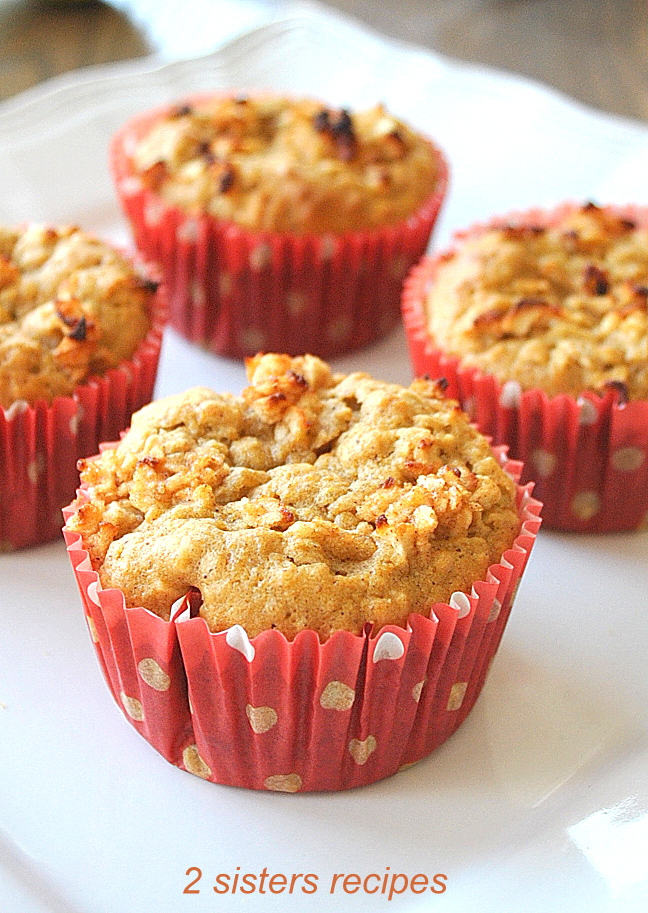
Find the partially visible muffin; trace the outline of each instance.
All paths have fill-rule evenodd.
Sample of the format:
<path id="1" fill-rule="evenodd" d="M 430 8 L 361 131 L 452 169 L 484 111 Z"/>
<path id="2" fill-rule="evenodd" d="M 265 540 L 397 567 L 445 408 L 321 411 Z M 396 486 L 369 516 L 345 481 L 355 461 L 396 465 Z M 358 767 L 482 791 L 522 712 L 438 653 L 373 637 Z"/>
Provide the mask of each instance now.
<path id="1" fill-rule="evenodd" d="M 111 161 L 117 192 L 141 254 L 158 265 L 169 288 L 171 324 L 187 338 L 223 355 L 248 356 L 260 351 L 311 352 L 324 358 L 355 349 L 384 336 L 399 319 L 400 286 L 409 268 L 424 253 L 447 187 L 447 166 L 442 152 L 426 137 L 379 105 L 360 113 L 319 101 L 267 95 L 219 95 L 198 95 L 134 117 L 112 138 Z"/>
<path id="2" fill-rule="evenodd" d="M 303 234 L 339 234 L 396 224 L 414 213 L 432 193 L 440 175 L 439 156 L 427 140 L 380 105 L 361 112 L 330 108 L 315 100 L 241 96 L 233 98 L 215 98 L 171 108 L 138 143 L 132 155 L 133 173 L 168 203 L 194 213 L 203 211 L 251 230 Z"/>
<path id="3" fill-rule="evenodd" d="M 63 507 L 71 501 L 78 483 L 77 460 L 95 453 L 101 441 L 115 438 L 128 426 L 132 413 L 151 400 L 155 381 L 164 319 L 163 290 L 147 271 L 107 244 L 74 226 L 28 225 L 17 229 L 0 227 L 0 552 L 43 543 L 60 535 Z"/>
<path id="4" fill-rule="evenodd" d="M 508 445 L 510 456 L 525 463 L 523 481 L 534 479 L 546 526 L 581 532 L 605 532 L 640 529 L 648 525 L 648 208 L 642 207 L 568 203 L 549 210 L 533 210 L 501 216 L 457 234 L 452 249 L 420 261 L 405 282 L 402 305 L 414 372 L 446 377 L 450 391 L 494 443 Z"/>
<path id="5" fill-rule="evenodd" d="M 152 313 L 157 285 L 136 272 L 129 261 L 110 246 L 75 227 L 50 227 L 32 225 L 21 229 L 0 228 L 0 405 L 6 409 L 19 400 L 32 404 L 41 398 L 49 402 L 56 396 L 67 396 L 91 376 L 100 375 L 131 357 L 152 327 Z"/>
<path id="6" fill-rule="evenodd" d="M 428 614 L 434 602 L 447 602 L 455 591 L 467 591 L 512 544 L 520 527 L 514 482 L 503 470 L 487 442 L 437 384 L 421 378 L 407 388 L 375 380 L 365 374 L 336 375 L 318 358 L 267 354 L 248 360 L 249 385 L 239 397 L 197 388 L 152 404 L 134 416 L 131 428 L 116 447 L 83 464 L 81 475 L 85 493 L 67 523 L 67 530 L 80 533 L 104 588 L 119 587 L 129 606 L 144 606 L 167 620 L 173 603 L 193 588 L 201 592 L 201 613 L 213 632 L 240 624 L 250 637 L 273 628 L 292 638 L 302 629 L 314 630 L 323 641 L 338 629 L 360 634 L 365 626 L 406 625 L 410 613 Z"/>
<path id="7" fill-rule="evenodd" d="M 443 351 L 460 357 L 462 364 L 495 375 L 501 382 L 517 381 L 523 389 L 540 388 L 552 396 L 561 393 L 578 395 L 588 390 L 601 391 L 609 384 L 621 386 L 627 399 L 648 399 L 648 228 L 614 210 L 588 203 L 545 225 L 531 222 L 502 224 L 468 236 L 438 267 L 425 302 L 429 335 Z"/>

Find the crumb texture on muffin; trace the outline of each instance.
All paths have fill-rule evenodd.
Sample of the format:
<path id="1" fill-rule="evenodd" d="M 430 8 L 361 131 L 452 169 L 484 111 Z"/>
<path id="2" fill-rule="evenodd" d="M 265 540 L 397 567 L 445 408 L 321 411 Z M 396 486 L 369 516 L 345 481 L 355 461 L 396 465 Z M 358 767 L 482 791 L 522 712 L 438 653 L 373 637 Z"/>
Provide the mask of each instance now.
<path id="1" fill-rule="evenodd" d="M 516 380 L 524 389 L 541 388 L 551 395 L 562 393 L 577 395 L 587 390 L 600 391 L 610 384 L 618 386 L 629 399 L 648 399 L 648 229 L 606 207 L 589 203 L 545 224 L 511 224 L 470 234 L 440 264 L 426 300 L 428 328 L 434 343 L 447 352 L 460 357 L 464 366 L 475 366 L 503 381 Z"/>
<path id="2" fill-rule="evenodd" d="M 132 168 L 145 185 L 169 203 L 189 212 L 206 212 L 219 219 L 231 221 L 250 230 L 307 234 L 342 233 L 382 227 L 407 219 L 433 194 L 439 173 L 438 155 L 429 142 L 380 105 L 355 114 L 345 109 L 332 109 L 315 100 L 291 100 L 281 97 L 239 97 L 198 101 L 170 109 L 139 142 L 132 156 Z"/>
<path id="3" fill-rule="evenodd" d="M 445 399 L 439 385 L 419 378 L 408 388 L 376 380 L 365 374 L 336 375 L 318 358 L 265 354 L 247 360 L 250 385 L 238 396 L 196 388 L 149 405 L 134 416 L 132 426 L 118 446 L 83 464 L 82 477 L 90 500 L 79 499 L 67 527 L 80 533 L 104 587 L 119 587 L 132 607 L 141 605 L 168 619 L 172 603 L 194 587 L 202 595 L 201 613 L 214 632 L 240 623 L 250 636 L 275 627 L 291 639 L 300 629 L 313 628 L 323 640 L 338 628 L 360 633 L 366 623 L 404 625 L 410 612 L 428 613 L 431 603 L 448 600 L 454 591 L 469 590 L 512 543 L 519 530 L 514 483 L 501 468 L 486 439 L 475 430 L 454 402 Z"/>
<path id="4" fill-rule="evenodd" d="M 78 385 L 94 375 L 102 374 L 132 356 L 151 326 L 150 309 L 156 286 L 138 275 L 126 258 L 107 245 L 74 227 L 48 227 L 34 225 L 18 230 L 0 227 L 0 405 L 6 409 L 19 400 L 33 403 L 41 398 L 50 401 L 57 395 L 70 395 Z"/>

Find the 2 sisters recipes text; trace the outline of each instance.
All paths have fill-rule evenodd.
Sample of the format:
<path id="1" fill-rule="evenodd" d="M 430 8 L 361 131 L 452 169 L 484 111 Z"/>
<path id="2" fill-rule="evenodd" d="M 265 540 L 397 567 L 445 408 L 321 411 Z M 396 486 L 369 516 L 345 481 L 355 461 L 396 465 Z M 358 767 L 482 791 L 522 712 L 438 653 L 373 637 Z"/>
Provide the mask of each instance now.
<path id="1" fill-rule="evenodd" d="M 242 873 L 238 865 L 234 874 L 219 873 L 211 887 L 216 894 L 272 894 L 293 893 L 315 894 L 321 887 L 330 894 L 351 894 L 360 893 L 385 895 L 389 901 L 395 896 L 406 893 L 421 894 L 429 892 L 440 895 L 446 891 L 448 876 L 440 872 L 430 877 L 420 872 L 411 876 L 398 872 L 392 872 L 388 865 L 382 874 L 372 873 L 363 876 L 355 873 L 336 873 L 331 876 L 330 881 L 322 880 L 314 873 L 285 875 L 281 873 L 270 874 L 265 866 L 260 873 Z M 202 869 L 190 866 L 185 875 L 191 879 L 184 889 L 183 894 L 197 894 L 201 892 Z"/>

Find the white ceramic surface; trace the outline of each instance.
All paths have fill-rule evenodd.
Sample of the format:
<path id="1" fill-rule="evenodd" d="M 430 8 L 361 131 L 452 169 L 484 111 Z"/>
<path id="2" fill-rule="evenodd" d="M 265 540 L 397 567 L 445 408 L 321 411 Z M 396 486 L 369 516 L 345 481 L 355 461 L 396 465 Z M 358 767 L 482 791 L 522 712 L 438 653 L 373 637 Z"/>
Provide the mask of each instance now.
<path id="1" fill-rule="evenodd" d="M 577 909 L 595 913 L 644 913 L 648 907 L 648 573 L 648 533 L 583 538 L 542 531 L 486 688 L 470 718 L 447 744 L 416 767 L 369 788 L 341 795 L 268 795 L 215 786 L 168 765 L 124 720 L 100 676 L 62 543 L 0 557 L 0 912 L 5 913 L 108 913 L 201 911 L 451 911 L 455 913 L 560 913 Z M 70 220 L 120 242 L 127 238 L 105 166 L 108 137 L 133 112 L 197 89 L 268 87 L 318 95 L 335 103 L 362 105 L 379 99 L 437 139 L 452 163 L 452 186 L 435 241 L 444 243 L 451 230 L 493 213 L 570 198 L 648 202 L 648 129 L 581 108 L 538 85 L 447 61 L 424 51 L 391 43 L 320 7 L 301 4 L 209 56 L 164 65 L 149 60 L 61 78 L 0 107 L 0 222 Z M 199 351 L 167 332 L 158 385 L 159 396 L 199 383 L 237 391 L 244 383 L 242 366 Z M 213 889 L 218 874 L 260 873 L 265 866 L 270 874 L 316 874 L 315 893 L 217 894 Z M 410 372 L 403 335 L 399 330 L 380 345 L 336 362 L 338 369 L 360 368 L 406 383 Z M 444 894 L 404 892 L 387 899 L 391 875 L 446 874 Z M 338 873 L 378 874 L 367 886 L 388 885 L 385 893 L 330 891 L 331 879 Z M 191 895 L 182 892 L 196 876 L 192 866 L 203 872 Z"/>

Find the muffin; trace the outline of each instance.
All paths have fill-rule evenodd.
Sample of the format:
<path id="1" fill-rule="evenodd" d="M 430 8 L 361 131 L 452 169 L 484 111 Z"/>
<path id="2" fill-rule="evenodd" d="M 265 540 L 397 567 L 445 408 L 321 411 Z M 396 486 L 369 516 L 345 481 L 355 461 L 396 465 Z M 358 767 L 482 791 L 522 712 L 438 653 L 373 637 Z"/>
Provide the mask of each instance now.
<path id="1" fill-rule="evenodd" d="M 18 229 L 0 228 L 0 550 L 9 550 L 59 537 L 62 524 L 61 510 L 74 494 L 78 481 L 76 461 L 95 452 L 101 439 L 117 436 L 128 424 L 133 412 L 151 399 L 160 345 L 161 308 L 158 284 L 136 270 L 126 256 L 77 228 L 31 225 Z"/>
<path id="2" fill-rule="evenodd" d="M 648 210 L 589 204 L 510 215 L 459 234 L 453 249 L 415 267 L 405 286 L 403 308 L 414 370 L 447 378 L 451 394 L 457 397 L 484 433 L 509 446 L 511 456 L 525 462 L 525 477 L 536 479 L 536 495 L 544 502 L 543 521 L 554 528 L 585 532 L 633 530 L 645 526 L 648 509 Z"/>
<path id="3" fill-rule="evenodd" d="M 380 106 L 358 113 L 332 108 L 319 101 L 271 96 L 202 95 L 134 117 L 115 135 L 111 147 L 111 164 L 119 198 L 142 256 L 159 265 L 169 289 L 171 325 L 185 337 L 219 354 L 240 357 L 274 349 L 297 355 L 307 350 L 326 358 L 369 344 L 386 334 L 398 322 L 401 284 L 409 268 L 424 253 L 447 186 L 447 166 L 439 148 Z"/>
<path id="4" fill-rule="evenodd" d="M 420 379 L 407 388 L 374 380 L 366 374 L 336 375 L 317 357 L 265 354 L 247 360 L 250 384 L 239 397 L 197 388 L 152 404 L 138 412 L 123 440 L 82 464 L 80 495 L 66 512 L 65 536 L 95 644 L 113 694 L 134 726 L 172 763 L 219 783 L 289 791 L 343 789 L 377 780 L 424 756 L 451 734 L 472 708 L 501 637 L 513 596 L 539 524 L 539 504 L 510 477 L 520 468 L 504 461 L 435 382 Z"/>

